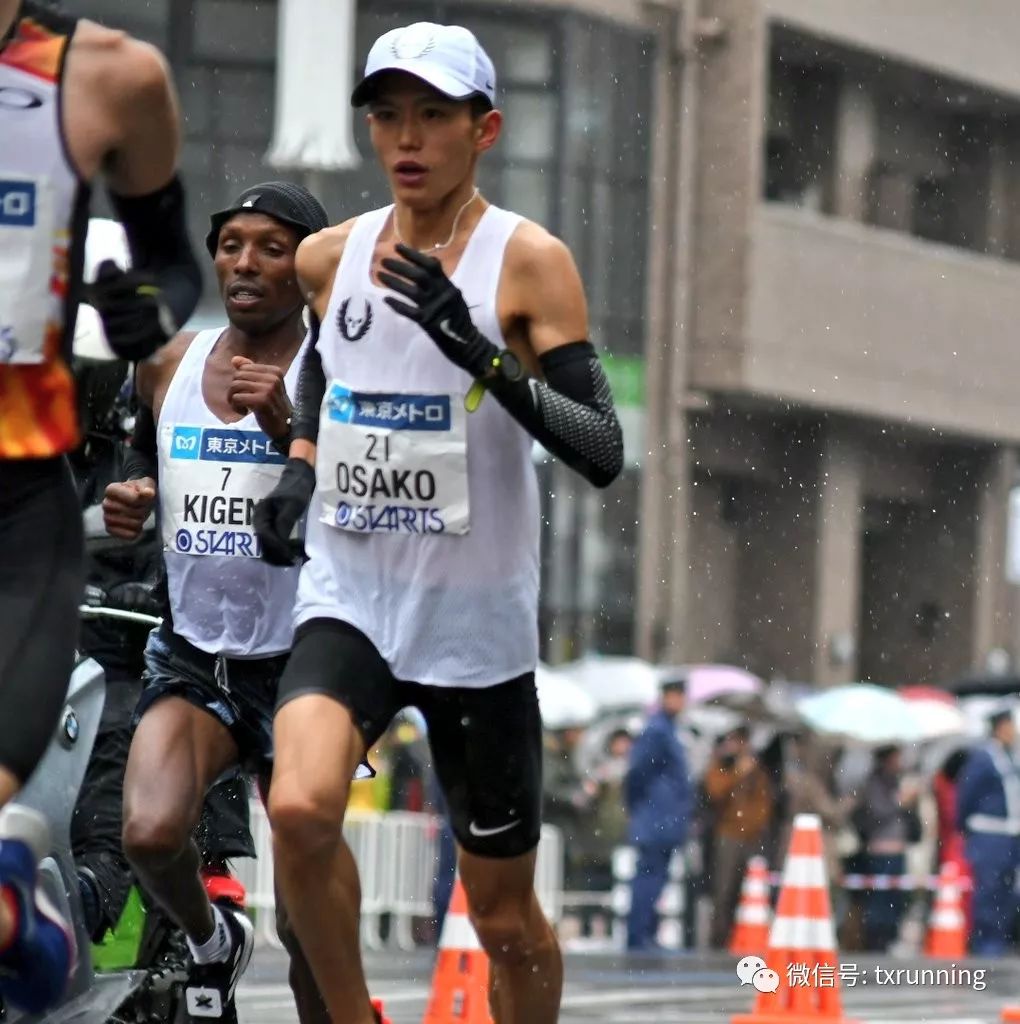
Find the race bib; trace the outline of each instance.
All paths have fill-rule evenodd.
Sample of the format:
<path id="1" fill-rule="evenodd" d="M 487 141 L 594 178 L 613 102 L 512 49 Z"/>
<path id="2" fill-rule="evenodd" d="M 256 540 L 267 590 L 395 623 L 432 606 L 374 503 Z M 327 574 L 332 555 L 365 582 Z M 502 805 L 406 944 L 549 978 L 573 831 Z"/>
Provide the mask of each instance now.
<path id="1" fill-rule="evenodd" d="M 54 203 L 52 189 L 46 180 L 6 176 L 0 169 L 0 363 L 40 363 L 44 361 L 48 318 L 51 303 L 50 288 L 53 275 L 54 219 Z"/>
<path id="2" fill-rule="evenodd" d="M 320 415 L 316 482 L 323 504 L 322 523 L 355 533 L 464 534 L 469 530 L 466 423 L 462 397 L 448 394 L 423 394 L 355 392 L 335 380 L 325 395 Z"/>
<path id="3" fill-rule="evenodd" d="M 262 431 L 167 424 L 160 428 L 160 498 L 164 549 L 188 555 L 217 555 L 235 557 L 260 557 L 261 547 L 252 525 L 256 503 L 268 495 L 280 478 L 286 459 L 273 448 L 269 439 Z"/>

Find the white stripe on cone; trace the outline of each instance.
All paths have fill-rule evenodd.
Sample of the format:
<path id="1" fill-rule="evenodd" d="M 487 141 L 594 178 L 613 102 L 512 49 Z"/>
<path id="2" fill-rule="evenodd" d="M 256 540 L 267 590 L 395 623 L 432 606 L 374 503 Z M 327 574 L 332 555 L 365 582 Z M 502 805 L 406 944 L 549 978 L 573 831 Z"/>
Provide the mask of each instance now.
<path id="1" fill-rule="evenodd" d="M 769 909 L 767 905 L 753 905 L 739 908 L 737 914 L 736 919 L 739 923 L 753 925 L 768 925 L 769 921 Z"/>
<path id="2" fill-rule="evenodd" d="M 751 897 L 767 898 L 769 895 L 769 887 L 767 882 L 755 879 L 749 879 L 744 882 L 743 891 L 744 896 Z"/>
<path id="3" fill-rule="evenodd" d="M 783 917 L 776 917 L 770 933 L 769 946 L 774 949 L 816 951 L 824 952 L 836 950 L 836 942 L 831 920 Z"/>
<path id="4" fill-rule="evenodd" d="M 789 855 L 787 859 L 784 869 L 782 882 L 784 886 L 790 886 L 800 888 L 827 888 L 828 884 L 824 862 L 820 856 Z"/>
<path id="5" fill-rule="evenodd" d="M 964 927 L 965 922 L 963 914 L 957 908 L 948 908 L 944 909 L 937 909 L 932 916 L 930 927 L 937 929 L 955 929 Z"/>
<path id="6" fill-rule="evenodd" d="M 464 915 L 448 913 L 444 921 L 439 948 L 443 950 L 479 950 L 481 947 L 475 931 L 468 918 Z"/>

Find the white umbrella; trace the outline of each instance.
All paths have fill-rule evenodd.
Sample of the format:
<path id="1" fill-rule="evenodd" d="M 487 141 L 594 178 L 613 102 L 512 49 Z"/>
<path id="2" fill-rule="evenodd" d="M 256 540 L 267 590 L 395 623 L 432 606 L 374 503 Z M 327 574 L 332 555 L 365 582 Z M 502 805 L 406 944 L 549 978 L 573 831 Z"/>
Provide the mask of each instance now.
<path id="1" fill-rule="evenodd" d="M 658 698 L 660 690 L 660 670 L 651 664 L 636 657 L 601 655 L 592 654 L 557 668 L 557 673 L 565 675 L 580 686 L 593 700 L 600 711 L 624 709 L 643 709 L 654 703 Z"/>
<path id="2" fill-rule="evenodd" d="M 918 721 L 911 709 L 912 703 L 890 690 L 868 684 L 861 683 L 838 686 L 824 692 L 804 698 L 796 702 L 796 710 L 811 727 L 820 733 L 840 736 L 850 740 L 877 745 L 915 742 L 923 738 Z"/>
<path id="3" fill-rule="evenodd" d="M 910 710 L 915 717 L 920 739 L 928 740 L 965 735 L 968 730 L 967 718 L 960 708 L 942 701 L 926 699 L 909 700 Z"/>
<path id="4" fill-rule="evenodd" d="M 545 728 L 553 730 L 587 726 L 594 720 L 597 710 L 596 704 L 589 694 L 574 681 L 561 673 L 540 663 L 536 672 L 536 684 L 542 721 Z"/>

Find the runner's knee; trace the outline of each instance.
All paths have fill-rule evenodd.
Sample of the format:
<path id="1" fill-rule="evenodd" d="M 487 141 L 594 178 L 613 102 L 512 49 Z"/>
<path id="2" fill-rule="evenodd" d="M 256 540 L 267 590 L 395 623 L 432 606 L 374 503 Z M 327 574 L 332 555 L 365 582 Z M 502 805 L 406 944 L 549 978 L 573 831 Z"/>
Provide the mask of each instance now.
<path id="1" fill-rule="evenodd" d="M 274 782 L 269 794 L 268 811 L 274 839 L 274 848 L 284 853 L 292 852 L 313 853 L 329 847 L 340 841 L 347 792 L 337 794 L 317 793 L 302 785 Z"/>
<path id="2" fill-rule="evenodd" d="M 524 908 L 517 906 L 496 906 L 479 912 L 469 911 L 469 916 L 482 946 L 491 961 L 499 965 L 512 966 L 526 960 L 541 942 L 541 936 L 534 936 L 529 933 L 528 921 Z"/>
<path id="3" fill-rule="evenodd" d="M 180 856 L 190 840 L 191 827 L 184 815 L 161 813 L 144 809 L 136 809 L 126 814 L 122 835 L 124 852 L 131 863 L 157 869 L 166 866 Z"/>

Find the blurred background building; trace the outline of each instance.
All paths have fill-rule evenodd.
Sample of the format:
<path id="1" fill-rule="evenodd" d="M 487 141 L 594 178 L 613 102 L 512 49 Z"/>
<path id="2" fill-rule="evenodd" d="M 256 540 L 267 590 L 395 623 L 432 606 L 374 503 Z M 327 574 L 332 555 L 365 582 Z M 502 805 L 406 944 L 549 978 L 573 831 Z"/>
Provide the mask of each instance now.
<path id="1" fill-rule="evenodd" d="M 863 678 L 896 683 L 946 679 L 984 666 L 992 651 L 1018 652 L 1016 593 L 1006 574 L 1009 494 L 1015 483 L 1020 414 L 1014 399 L 1020 360 L 1012 335 L 1020 316 L 1020 64 L 1020 13 L 1011 0 L 895 0 L 516 0 L 487 2 L 362 0 L 357 10 L 356 62 L 381 31 L 414 20 L 458 21 L 476 32 L 496 62 L 507 126 L 502 144 L 483 161 L 481 184 L 489 199 L 542 221 L 574 250 L 589 292 L 593 339 L 603 351 L 625 423 L 629 468 L 609 492 L 595 493 L 562 467 L 545 462 L 543 656 L 555 662 L 591 649 L 675 661 L 727 661 L 765 675 L 823 682 Z M 245 184 L 291 174 L 267 166 L 277 85 L 278 3 L 261 0 L 66 0 L 65 6 L 149 38 L 165 50 L 174 66 L 186 119 L 185 169 L 195 238 L 204 237 L 209 211 L 223 207 Z M 359 117 L 354 132 L 360 166 L 307 177 L 337 221 L 388 199 Z M 212 323 L 221 307 L 210 287 L 202 313 Z"/>

